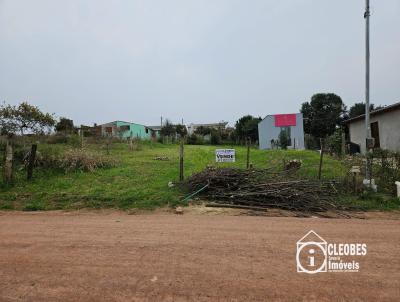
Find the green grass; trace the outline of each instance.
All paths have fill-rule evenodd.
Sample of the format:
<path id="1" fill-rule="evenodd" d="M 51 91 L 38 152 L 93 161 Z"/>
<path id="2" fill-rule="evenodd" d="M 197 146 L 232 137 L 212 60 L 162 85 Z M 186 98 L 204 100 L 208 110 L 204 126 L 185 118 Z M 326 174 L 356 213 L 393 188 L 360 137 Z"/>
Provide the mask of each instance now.
<path id="1" fill-rule="evenodd" d="M 139 150 L 131 151 L 126 144 L 119 143 L 111 145 L 111 156 L 119 160 L 119 164 L 113 168 L 96 170 L 95 172 L 71 172 L 66 174 L 61 171 L 36 170 L 33 181 L 27 182 L 23 171 L 17 173 L 14 186 L 9 187 L 0 184 L 0 209 L 12 209 L 32 211 L 38 210 L 91 208 L 144 208 L 151 209 L 162 206 L 177 204 L 184 194 L 176 188 L 168 188 L 168 181 L 178 181 L 179 145 L 165 145 L 157 143 L 141 142 Z M 304 162 L 298 173 L 300 177 L 318 177 L 319 153 L 314 151 L 283 150 L 265 151 L 251 148 L 250 161 L 255 168 L 271 168 L 282 169 L 284 160 L 299 159 Z M 236 163 L 215 164 L 215 148 L 228 148 L 231 146 L 201 146 L 185 145 L 185 177 L 202 170 L 209 164 L 227 167 L 233 167 L 246 168 L 246 147 L 234 146 L 236 150 Z M 329 156 L 324 156 L 323 177 L 328 179 L 343 177 L 346 172 L 341 162 Z M 89 148 L 105 153 L 105 149 L 98 145 L 90 145 Z M 170 161 L 157 161 L 152 158 L 158 156 L 168 156 Z M 39 150 L 49 147 L 39 145 Z M 55 148 L 64 148 L 58 144 Z"/>
<path id="2" fill-rule="evenodd" d="M 386 211 L 397 210 L 400 208 L 400 199 L 391 196 L 387 194 L 381 193 L 376 193 L 365 191 L 358 196 L 345 195 L 339 198 L 340 203 L 348 207 L 353 208 L 356 210 L 361 210 L 365 211 L 374 210 Z"/>

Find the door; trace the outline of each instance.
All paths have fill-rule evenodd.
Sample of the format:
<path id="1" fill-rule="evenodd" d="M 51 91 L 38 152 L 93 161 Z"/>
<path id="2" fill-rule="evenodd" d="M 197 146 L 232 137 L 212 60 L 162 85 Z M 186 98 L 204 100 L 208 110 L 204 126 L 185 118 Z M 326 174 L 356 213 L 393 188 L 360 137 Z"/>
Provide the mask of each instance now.
<path id="1" fill-rule="evenodd" d="M 374 143 L 374 148 L 380 148 L 379 131 L 379 126 L 378 121 L 371 123 L 371 135 L 373 139 L 374 137 L 375 142 Z"/>

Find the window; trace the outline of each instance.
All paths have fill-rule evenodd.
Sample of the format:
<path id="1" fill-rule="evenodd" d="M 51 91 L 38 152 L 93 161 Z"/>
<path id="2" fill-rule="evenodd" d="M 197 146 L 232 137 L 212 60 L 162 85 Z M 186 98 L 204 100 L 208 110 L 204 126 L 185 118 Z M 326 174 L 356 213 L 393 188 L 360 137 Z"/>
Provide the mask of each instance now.
<path id="1" fill-rule="evenodd" d="M 124 126 L 120 126 L 119 129 L 121 132 L 128 131 L 130 130 L 130 126 L 128 125 L 122 125 Z"/>

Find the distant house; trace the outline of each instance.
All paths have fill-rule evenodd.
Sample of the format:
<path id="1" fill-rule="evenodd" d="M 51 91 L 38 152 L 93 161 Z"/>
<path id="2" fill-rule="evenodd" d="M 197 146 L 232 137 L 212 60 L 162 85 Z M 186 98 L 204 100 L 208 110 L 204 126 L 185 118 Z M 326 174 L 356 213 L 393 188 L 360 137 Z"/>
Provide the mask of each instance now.
<path id="1" fill-rule="evenodd" d="M 85 136 L 100 136 L 101 134 L 101 127 L 97 126 L 97 124 L 94 124 L 94 126 L 81 125 L 78 129 L 78 132 L 80 135 L 82 130 Z"/>
<path id="2" fill-rule="evenodd" d="M 104 136 L 118 137 L 124 139 L 132 138 L 147 139 L 153 138 L 156 132 L 149 127 L 139 124 L 129 122 L 121 121 L 114 121 L 109 123 L 104 124 L 97 126 L 101 128 L 101 135 Z"/>
<path id="3" fill-rule="evenodd" d="M 289 144 L 288 148 L 297 149 L 305 149 L 304 143 L 304 139 L 303 116 L 300 112 L 296 114 L 283 114 L 269 115 L 259 122 L 258 126 L 259 140 L 259 145 L 260 149 L 273 149 L 279 145 L 279 137 L 281 132 L 285 131 L 289 140 Z"/>
<path id="4" fill-rule="evenodd" d="M 400 151 L 400 102 L 394 104 L 371 112 L 370 117 L 371 136 L 375 139 L 375 147 L 392 151 Z M 344 124 L 348 126 L 349 132 L 349 139 L 351 143 L 359 145 L 361 153 L 365 153 L 366 130 L 365 129 L 365 114 L 344 121 Z"/>
<path id="5" fill-rule="evenodd" d="M 187 130 L 189 135 L 195 133 L 196 129 L 200 128 L 200 127 L 213 129 L 216 130 L 224 130 L 228 123 L 229 122 L 221 122 L 217 123 L 199 124 L 194 124 L 192 123 L 187 126 Z"/>
<path id="6" fill-rule="evenodd" d="M 147 126 L 147 128 L 151 129 L 153 138 L 159 138 L 161 135 L 161 128 L 163 127 L 159 126 Z"/>

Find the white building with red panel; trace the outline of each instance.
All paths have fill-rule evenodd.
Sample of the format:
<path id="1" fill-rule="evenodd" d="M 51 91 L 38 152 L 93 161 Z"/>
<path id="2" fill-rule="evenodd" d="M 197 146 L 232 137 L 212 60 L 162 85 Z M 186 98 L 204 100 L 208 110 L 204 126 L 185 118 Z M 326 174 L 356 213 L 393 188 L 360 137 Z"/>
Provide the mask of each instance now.
<path id="1" fill-rule="evenodd" d="M 258 124 L 259 142 L 260 149 L 273 149 L 279 145 L 279 137 L 281 132 L 285 131 L 290 142 L 288 148 L 291 149 L 305 149 L 304 138 L 303 115 L 300 113 L 293 114 L 282 114 L 268 115 Z"/>

